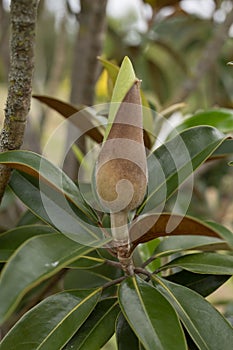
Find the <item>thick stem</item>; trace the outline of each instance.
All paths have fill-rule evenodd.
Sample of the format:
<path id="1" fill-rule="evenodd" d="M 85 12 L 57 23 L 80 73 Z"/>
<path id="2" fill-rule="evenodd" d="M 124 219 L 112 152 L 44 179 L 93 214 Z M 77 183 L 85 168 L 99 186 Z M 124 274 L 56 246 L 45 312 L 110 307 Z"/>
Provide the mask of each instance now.
<path id="1" fill-rule="evenodd" d="M 111 223 L 112 235 L 115 242 L 119 245 L 119 243 L 124 245 L 129 243 L 129 239 L 128 226 L 127 219 L 128 215 L 127 211 L 121 211 L 119 212 L 110 214 L 111 218 Z"/>
<path id="2" fill-rule="evenodd" d="M 126 211 L 122 211 L 115 213 L 111 213 L 111 228 L 113 239 L 114 245 L 116 249 L 118 259 L 123 269 L 127 274 L 132 275 L 134 272 L 134 268 L 132 258 L 130 254 L 130 244 L 128 226 L 128 212 Z"/>

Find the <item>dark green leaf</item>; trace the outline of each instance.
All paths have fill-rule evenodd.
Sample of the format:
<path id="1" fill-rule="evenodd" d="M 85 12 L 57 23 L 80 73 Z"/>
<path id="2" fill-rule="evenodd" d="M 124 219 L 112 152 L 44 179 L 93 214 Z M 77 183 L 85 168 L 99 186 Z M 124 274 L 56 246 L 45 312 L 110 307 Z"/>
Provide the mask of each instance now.
<path id="1" fill-rule="evenodd" d="M 75 269 L 67 273 L 64 280 L 65 289 L 81 289 L 94 288 L 105 284 L 122 276 L 122 270 L 113 266 L 105 264 L 100 264 L 102 265 L 92 267 L 92 268 L 87 270 L 85 269 Z"/>
<path id="2" fill-rule="evenodd" d="M 135 250 L 134 253 L 134 262 L 135 260 L 135 253 L 136 255 L 139 249 L 139 254 L 141 258 L 141 261 L 138 263 L 136 263 L 136 266 L 138 266 L 142 265 L 144 261 L 146 261 L 151 258 L 156 247 L 159 245 L 160 241 L 159 239 L 155 239 L 151 241 L 149 241 L 147 242 L 138 246 L 138 250 Z M 159 258 L 156 258 L 147 265 L 147 269 L 151 272 L 155 271 L 156 270 L 161 266 L 161 262 Z"/>
<path id="3" fill-rule="evenodd" d="M 110 339 L 113 334 L 115 330 L 115 326 L 116 318 L 119 312 L 119 307 L 116 299 L 107 299 L 98 303 L 96 307 L 86 321 L 79 330 L 69 342 L 65 347 L 64 350 L 69 350 L 73 349 L 78 350 L 97 350 L 101 349 L 104 344 Z"/>
<path id="4" fill-rule="evenodd" d="M 233 154 L 233 139 L 226 139 L 213 153 L 211 156 L 211 158 L 219 158 L 229 156 Z"/>
<path id="5" fill-rule="evenodd" d="M 202 236 L 184 236 L 180 235 L 182 236 L 176 237 L 170 236 L 163 239 L 159 245 L 158 245 L 153 254 L 157 257 L 165 256 L 173 254 L 181 251 L 188 250 L 197 250 L 208 251 L 229 249 L 225 242 L 217 238 Z"/>
<path id="6" fill-rule="evenodd" d="M 118 278 L 122 276 L 123 274 L 121 268 L 109 265 L 108 263 L 105 263 L 103 264 L 93 268 L 92 271 L 97 274 L 101 275 L 109 279 L 109 280 L 113 280 Z"/>
<path id="7" fill-rule="evenodd" d="M 29 290 L 57 272 L 79 257 L 91 251 L 93 248 L 87 246 L 83 246 L 67 238 L 64 235 L 55 233 L 46 235 L 34 237 L 27 241 L 15 251 L 8 262 L 5 266 L 2 272 L 0 282 L 0 300 L 4 300 L 4 303 L 0 303 L 0 323 L 10 315 L 13 311 L 22 297 Z"/>
<path id="8" fill-rule="evenodd" d="M 119 290 L 119 302 L 123 313 L 127 321 L 144 346 L 148 350 L 154 349 L 163 350 L 178 350 L 187 349 L 182 329 L 175 312 L 165 298 L 150 285 L 135 275 L 134 277 L 130 277 L 121 283 Z"/>
<path id="9" fill-rule="evenodd" d="M 12 175 L 9 185 L 12 190 L 29 209 L 43 221 L 61 231 L 67 236 L 75 241 L 80 242 L 83 244 L 96 245 L 100 245 L 103 238 L 101 230 L 90 221 L 85 215 L 81 215 L 80 210 L 77 215 L 76 208 L 70 202 L 66 201 L 63 195 L 51 187 L 44 184 L 42 188 L 38 188 L 37 180 L 26 174 L 15 171 Z"/>
<path id="10" fill-rule="evenodd" d="M 68 272 L 65 277 L 64 281 L 64 285 L 65 289 L 77 289 L 79 290 L 84 289 L 95 288 L 103 285 L 110 281 L 110 279 L 102 275 L 99 275 L 91 271 L 87 270 L 82 270 L 76 269 Z"/>
<path id="11" fill-rule="evenodd" d="M 165 278 L 167 279 L 167 280 L 187 287 L 195 291 L 199 294 L 205 297 L 212 293 L 227 281 L 230 277 L 226 275 L 207 275 L 194 273 L 187 271 L 184 270 L 169 276 Z"/>
<path id="12" fill-rule="evenodd" d="M 122 313 L 121 312 L 117 320 L 116 327 L 116 334 L 118 350 L 129 350 L 127 349 L 134 350 L 140 350 L 139 344 L 139 340 L 135 334 L 132 330 Z"/>
<path id="13" fill-rule="evenodd" d="M 0 261 L 4 262 L 8 260 L 10 256 L 20 245 L 30 238 L 34 236 L 56 232 L 52 227 L 39 225 L 31 225 L 29 226 L 21 226 L 11 230 L 7 231 L 0 235 Z"/>
<path id="14" fill-rule="evenodd" d="M 217 350 L 221 349 L 228 350 L 232 350 L 233 338 L 233 330 L 231 326 L 217 310 L 201 296 L 195 292 L 185 287 L 155 277 L 156 287 L 167 299 L 174 307 L 188 332 L 200 350 Z"/>
<path id="15" fill-rule="evenodd" d="M 22 171 L 39 179 L 39 188 L 43 191 L 44 182 L 50 185 L 60 193 L 61 193 L 73 203 L 76 205 L 79 210 L 89 217 L 96 221 L 96 218 L 91 210 L 83 200 L 78 188 L 75 184 L 61 169 L 57 167 L 45 158 L 38 154 L 30 151 L 17 150 L 13 151 L 4 152 L 0 154 L 0 163 L 7 165 L 12 168 L 14 168 Z"/>
<path id="16" fill-rule="evenodd" d="M 233 232 L 232 232 L 228 229 L 220 224 L 215 222 L 208 221 L 207 224 L 211 227 L 217 232 L 218 232 L 219 236 L 227 242 L 229 246 L 233 251 Z"/>
<path id="17" fill-rule="evenodd" d="M 173 260 L 169 263 L 161 267 L 161 269 L 165 269 L 175 267 L 180 267 L 186 270 L 197 273 L 223 275 L 233 275 L 233 255 L 220 254 L 216 253 L 197 253 L 195 254 L 191 254 L 180 257 Z"/>
<path id="18" fill-rule="evenodd" d="M 42 221 L 29 210 L 26 210 L 20 218 L 17 224 L 17 226 L 23 226 L 37 224 L 42 224 Z"/>
<path id="19" fill-rule="evenodd" d="M 104 259 L 100 257 L 97 251 L 95 250 L 86 255 L 81 257 L 76 261 L 69 265 L 69 268 L 86 269 L 91 269 L 104 263 Z"/>
<path id="20" fill-rule="evenodd" d="M 166 201 L 195 170 L 218 148 L 225 138 L 223 134 L 216 129 L 208 126 L 200 126 L 198 127 L 194 127 L 184 131 L 165 143 L 153 152 L 153 154 L 148 157 L 148 171 L 149 175 L 148 188 L 148 194 L 146 199 L 139 209 L 137 213 L 145 213 L 149 211 L 158 209 L 158 205 L 163 205 Z"/>
<path id="21" fill-rule="evenodd" d="M 36 350 L 61 349 L 69 340 L 85 321 L 95 306 L 100 296 L 100 290 L 93 291 L 74 291 L 57 294 L 49 297 L 32 309 L 19 320 L 15 326 L 6 336 L 0 345 L 2 350 L 8 350 L 12 349 L 17 350 Z"/>

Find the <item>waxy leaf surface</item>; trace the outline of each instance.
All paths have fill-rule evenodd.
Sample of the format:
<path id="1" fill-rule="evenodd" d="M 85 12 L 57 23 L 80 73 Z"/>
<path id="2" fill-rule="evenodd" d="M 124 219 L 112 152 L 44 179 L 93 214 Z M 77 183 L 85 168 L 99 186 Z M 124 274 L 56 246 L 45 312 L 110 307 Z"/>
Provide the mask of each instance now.
<path id="1" fill-rule="evenodd" d="M 178 350 L 187 349 L 182 329 L 174 310 L 164 297 L 151 286 L 140 278 L 136 276 L 134 277 L 130 277 L 121 283 L 119 290 L 119 301 L 121 309 L 127 321 L 144 346 L 146 350 L 156 349 L 161 350 Z"/>
<path id="2" fill-rule="evenodd" d="M 100 290 L 91 291 L 72 291 L 60 293 L 49 297 L 37 305 L 23 316 L 6 336 L 0 345 L 1 350 L 7 350 L 11 349 L 18 350 L 36 350 L 61 349 L 81 326 L 94 308 L 100 297 Z"/>

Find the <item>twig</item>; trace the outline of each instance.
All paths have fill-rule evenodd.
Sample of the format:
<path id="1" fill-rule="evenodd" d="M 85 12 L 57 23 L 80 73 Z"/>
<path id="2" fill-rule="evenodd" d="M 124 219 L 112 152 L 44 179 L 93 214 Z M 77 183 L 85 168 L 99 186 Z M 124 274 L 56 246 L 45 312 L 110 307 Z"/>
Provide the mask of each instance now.
<path id="1" fill-rule="evenodd" d="M 127 276 L 121 276 L 123 277 L 119 277 L 119 278 L 112 281 L 108 282 L 105 284 L 104 284 L 102 288 L 105 289 L 109 287 L 119 283 L 123 281 L 123 280 L 127 278 Z"/>
<path id="2" fill-rule="evenodd" d="M 116 267 L 122 269 L 122 267 L 120 263 L 121 262 L 118 262 L 110 260 L 105 260 L 105 264 Z"/>
<path id="3" fill-rule="evenodd" d="M 138 273 L 143 274 L 150 278 L 151 278 L 151 276 L 152 274 L 148 271 L 145 269 L 140 267 L 136 267 L 134 270 L 135 273 Z"/>
<path id="4" fill-rule="evenodd" d="M 152 262 L 156 259 L 156 255 L 154 255 L 152 256 L 145 261 L 141 266 L 143 268 L 150 264 Z"/>

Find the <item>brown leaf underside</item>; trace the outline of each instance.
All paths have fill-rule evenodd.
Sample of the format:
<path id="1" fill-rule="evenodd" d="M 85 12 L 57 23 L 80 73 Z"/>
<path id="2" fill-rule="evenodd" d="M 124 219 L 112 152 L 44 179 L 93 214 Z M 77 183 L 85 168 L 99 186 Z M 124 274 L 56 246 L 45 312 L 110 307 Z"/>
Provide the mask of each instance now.
<path id="1" fill-rule="evenodd" d="M 132 225 L 130 229 L 130 239 L 132 243 L 132 251 L 139 243 L 144 243 L 156 238 L 161 237 L 177 235 L 192 235 L 207 236 L 211 237 L 222 238 L 213 229 L 194 219 L 189 217 L 183 217 L 179 215 L 173 215 L 166 213 L 161 214 L 155 214 L 149 215 L 139 220 Z M 169 227 L 173 228 L 172 232 L 167 232 L 168 223 L 169 223 Z"/>
<path id="2" fill-rule="evenodd" d="M 85 126 L 82 119 L 79 123 L 78 117 L 71 121 L 76 125 L 76 126 L 82 130 L 84 130 L 86 135 L 87 135 L 91 138 L 98 143 L 100 143 L 103 141 L 103 137 L 97 127 L 95 127 L 89 119 L 91 116 L 85 110 L 85 106 L 82 105 L 78 106 L 74 106 L 70 104 L 60 100 L 53 97 L 41 95 L 33 95 L 33 99 L 34 98 L 50 107 L 62 115 L 63 117 L 68 118 L 78 112 L 83 111 L 85 114 Z M 144 129 L 144 143 L 146 148 L 149 149 L 151 148 L 151 142 L 148 133 Z"/>

